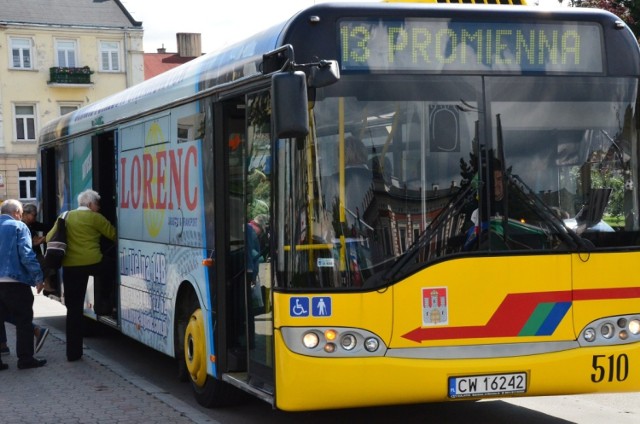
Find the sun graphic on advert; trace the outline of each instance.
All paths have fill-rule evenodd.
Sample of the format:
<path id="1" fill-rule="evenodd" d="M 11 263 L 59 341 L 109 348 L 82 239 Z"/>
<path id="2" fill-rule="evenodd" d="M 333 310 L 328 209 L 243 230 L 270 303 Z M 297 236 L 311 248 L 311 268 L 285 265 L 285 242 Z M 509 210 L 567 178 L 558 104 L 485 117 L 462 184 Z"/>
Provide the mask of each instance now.
<path id="1" fill-rule="evenodd" d="M 159 124 L 155 122 L 151 124 L 145 139 L 145 154 L 148 154 L 152 162 L 152 169 L 157 169 L 157 153 L 162 150 L 166 150 L 165 145 L 165 137 Z M 158 236 L 163 226 L 165 211 L 164 209 L 154 209 L 157 199 L 149 199 L 149 205 L 144 206 L 144 221 L 148 234 L 153 238 Z M 150 181 L 151 187 L 158 187 L 158 174 L 152 171 L 152 176 Z M 152 195 L 157 195 L 156 190 L 152 190 Z"/>

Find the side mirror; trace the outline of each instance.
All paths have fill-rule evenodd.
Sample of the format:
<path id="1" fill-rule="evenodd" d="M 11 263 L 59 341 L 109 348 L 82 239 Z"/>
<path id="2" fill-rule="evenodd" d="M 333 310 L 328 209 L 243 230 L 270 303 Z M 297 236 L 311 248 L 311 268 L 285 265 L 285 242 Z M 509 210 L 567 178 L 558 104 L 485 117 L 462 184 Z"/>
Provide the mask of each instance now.
<path id="1" fill-rule="evenodd" d="M 271 87 L 272 85 L 272 114 L 274 121 L 275 133 L 278 138 L 303 138 L 307 136 L 309 132 L 309 123 L 307 90 L 306 77 L 305 73 L 301 71 L 289 72 L 277 73 L 272 76 Z"/>
<path id="2" fill-rule="evenodd" d="M 316 66 L 311 67 L 308 82 L 310 87 L 315 88 L 324 87 L 336 83 L 340 78 L 340 73 L 337 61 L 333 60 L 323 60 Z"/>

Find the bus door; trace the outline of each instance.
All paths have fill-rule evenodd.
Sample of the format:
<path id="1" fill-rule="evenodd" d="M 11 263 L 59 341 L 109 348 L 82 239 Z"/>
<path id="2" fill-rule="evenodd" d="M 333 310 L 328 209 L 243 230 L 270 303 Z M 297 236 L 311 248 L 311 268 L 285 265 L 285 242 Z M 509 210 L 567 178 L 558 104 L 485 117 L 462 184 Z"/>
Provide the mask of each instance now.
<path id="1" fill-rule="evenodd" d="M 40 180 L 47 183 L 39 185 L 41 191 L 39 194 L 41 201 L 41 205 L 40 209 L 42 220 L 47 227 L 51 227 L 57 215 L 58 206 L 57 197 L 57 190 L 58 185 L 56 169 L 56 153 L 55 148 L 49 148 L 41 150 L 40 155 Z"/>
<path id="2" fill-rule="evenodd" d="M 229 324 L 227 341 L 230 368 L 234 367 L 233 360 L 237 361 L 236 371 L 247 371 L 247 382 L 269 392 L 273 386 L 273 323 L 270 298 L 271 284 L 269 241 L 269 228 L 271 204 L 271 146 L 269 105 L 270 97 L 266 91 L 227 102 L 224 106 L 224 139 L 228 142 L 227 203 L 228 227 L 227 262 L 227 305 L 232 305 L 226 313 Z"/>
<path id="3" fill-rule="evenodd" d="M 100 194 L 100 212 L 117 228 L 116 215 L 117 197 L 115 176 L 117 175 L 116 168 L 116 154 L 117 144 L 115 130 L 92 136 L 92 188 Z M 117 321 L 117 258 L 117 250 L 115 242 L 102 238 L 101 245 L 105 266 L 102 274 L 93 278 L 94 311 L 101 320 L 109 321 L 115 325 Z"/>
<path id="4" fill-rule="evenodd" d="M 40 190 L 39 197 L 41 201 L 40 207 L 41 219 L 47 228 L 52 228 L 62 205 L 63 197 L 63 189 L 61 185 L 64 181 L 64 175 L 58 168 L 59 164 L 63 163 L 60 157 L 60 148 L 49 147 L 40 151 L 40 182 L 47 182 L 38 184 Z M 61 287 L 58 271 L 52 275 L 47 276 L 50 294 L 61 298 Z"/>

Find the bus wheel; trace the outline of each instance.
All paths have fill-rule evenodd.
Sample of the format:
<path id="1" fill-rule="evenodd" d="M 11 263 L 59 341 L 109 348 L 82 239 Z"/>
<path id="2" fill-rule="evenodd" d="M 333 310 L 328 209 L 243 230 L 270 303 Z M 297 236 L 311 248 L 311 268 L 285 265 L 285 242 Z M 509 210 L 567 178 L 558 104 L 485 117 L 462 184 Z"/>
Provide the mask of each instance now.
<path id="1" fill-rule="evenodd" d="M 205 340 L 204 323 L 202 315 L 202 310 L 199 308 L 194 311 L 190 317 L 186 328 L 184 349 L 185 353 L 185 359 L 189 375 L 194 386 L 199 387 L 204 387 L 207 376 L 207 364 Z"/>
<path id="2" fill-rule="evenodd" d="M 185 329 L 184 340 L 184 358 L 188 375 L 197 400 L 199 404 L 205 407 L 219 407 L 232 405 L 238 403 L 242 395 L 241 391 L 225 382 L 215 379 L 207 374 L 207 363 L 208 363 L 204 322 L 202 310 L 198 307 L 194 307 Z"/>

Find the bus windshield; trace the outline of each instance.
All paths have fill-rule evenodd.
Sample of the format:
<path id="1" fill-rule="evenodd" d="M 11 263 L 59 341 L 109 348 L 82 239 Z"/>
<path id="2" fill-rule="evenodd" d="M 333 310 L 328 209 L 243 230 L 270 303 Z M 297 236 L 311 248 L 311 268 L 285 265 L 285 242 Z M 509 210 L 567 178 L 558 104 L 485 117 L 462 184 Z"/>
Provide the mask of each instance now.
<path id="1" fill-rule="evenodd" d="M 282 143 L 278 150 L 279 186 L 277 243 L 283 255 L 279 256 L 277 273 L 279 285 L 290 288 L 363 289 L 388 285 L 408 273 L 449 255 L 506 254 L 518 252 L 537 253 L 620 248 L 637 244 L 639 226 L 637 212 L 637 136 L 635 128 L 638 79 L 585 76 L 437 76 L 344 75 L 339 83 L 318 91 L 312 109 L 312 133 L 304 143 Z"/>

